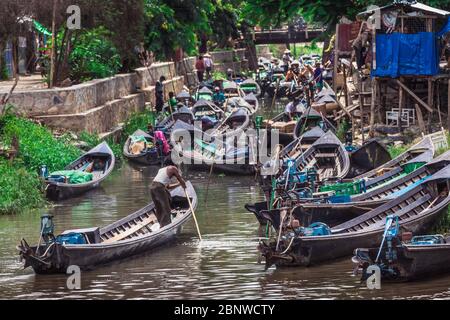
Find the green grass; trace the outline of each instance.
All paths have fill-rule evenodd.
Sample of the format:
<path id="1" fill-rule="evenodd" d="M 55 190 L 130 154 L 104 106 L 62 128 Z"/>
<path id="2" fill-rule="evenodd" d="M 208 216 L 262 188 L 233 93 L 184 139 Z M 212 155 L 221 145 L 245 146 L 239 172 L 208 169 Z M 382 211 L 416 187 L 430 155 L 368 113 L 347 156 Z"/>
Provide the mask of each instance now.
<path id="1" fill-rule="evenodd" d="M 0 119 L 0 123 L 2 140 L 8 145 L 11 141 L 13 136 L 16 136 L 19 141 L 19 158 L 23 163 L 29 172 L 37 172 L 42 165 L 46 165 L 50 172 L 63 169 L 66 165 L 73 161 L 81 155 L 81 151 L 77 148 L 63 141 L 54 138 L 53 134 L 49 129 L 30 120 L 16 116 L 10 113 L 8 113 Z"/>
<path id="2" fill-rule="evenodd" d="M 22 165 L 20 163 L 12 164 L 3 159 L 0 159 L 0 214 L 12 214 L 19 213 L 25 210 L 38 208 L 46 205 L 46 202 L 43 196 L 43 182 L 35 172 L 30 172 Z"/>
<path id="3" fill-rule="evenodd" d="M 392 145 L 387 147 L 389 153 L 392 159 L 396 158 L 397 157 L 403 153 L 408 150 L 409 146 L 396 146 Z"/>
<path id="4" fill-rule="evenodd" d="M 54 137 L 49 129 L 30 120 L 14 115 L 9 106 L 7 113 L 0 117 L 0 140 L 4 146 L 10 145 L 14 135 L 19 140 L 19 153 L 12 163 L 4 159 L 0 158 L 0 214 L 9 214 L 18 213 L 30 209 L 39 208 L 45 206 L 47 202 L 44 197 L 44 185 L 38 174 L 38 170 L 42 165 L 46 165 L 50 172 L 62 169 L 68 164 L 80 156 L 82 152 L 67 141 L 67 137 L 58 140 Z"/>
<path id="5" fill-rule="evenodd" d="M 145 110 L 145 111 L 137 113 L 132 114 L 131 116 L 126 122 L 123 129 L 123 136 L 125 139 L 132 134 L 137 130 L 140 129 L 147 132 L 148 124 L 150 124 L 154 125 L 156 120 L 156 114 L 153 112 L 149 110 Z"/>

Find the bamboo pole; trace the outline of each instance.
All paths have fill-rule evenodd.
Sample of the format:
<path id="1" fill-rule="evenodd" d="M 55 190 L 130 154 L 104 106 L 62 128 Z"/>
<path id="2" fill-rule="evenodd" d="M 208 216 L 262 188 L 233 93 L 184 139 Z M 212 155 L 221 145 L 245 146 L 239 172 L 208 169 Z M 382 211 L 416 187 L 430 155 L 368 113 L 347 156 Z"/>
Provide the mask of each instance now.
<path id="1" fill-rule="evenodd" d="M 184 192 L 186 196 L 191 212 L 192 210 L 192 215 L 194 219 L 195 224 L 200 241 L 202 241 L 202 237 L 200 231 L 198 223 L 193 206 L 190 198 L 188 194 L 186 189 L 184 189 Z"/>

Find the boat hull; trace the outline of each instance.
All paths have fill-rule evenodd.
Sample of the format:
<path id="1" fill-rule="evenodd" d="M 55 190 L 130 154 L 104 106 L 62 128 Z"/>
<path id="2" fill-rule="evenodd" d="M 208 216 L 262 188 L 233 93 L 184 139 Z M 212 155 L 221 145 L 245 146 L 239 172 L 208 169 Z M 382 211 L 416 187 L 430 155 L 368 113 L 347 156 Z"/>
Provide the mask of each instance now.
<path id="1" fill-rule="evenodd" d="M 275 253 L 274 248 L 267 244 L 261 243 L 259 249 L 265 257 L 267 266 L 275 265 L 278 267 L 296 267 L 303 266 L 305 267 L 322 263 L 328 261 L 350 256 L 352 255 L 354 250 L 358 248 L 368 248 L 375 247 L 381 243 L 384 228 L 380 228 L 375 230 L 363 232 L 357 232 L 340 236 L 336 235 L 331 237 L 304 237 L 294 239 L 291 249 L 289 254 L 281 254 Z M 447 213 L 447 204 L 445 206 L 422 217 L 401 224 L 402 227 L 415 234 L 422 234 L 430 230 L 443 215 Z"/>

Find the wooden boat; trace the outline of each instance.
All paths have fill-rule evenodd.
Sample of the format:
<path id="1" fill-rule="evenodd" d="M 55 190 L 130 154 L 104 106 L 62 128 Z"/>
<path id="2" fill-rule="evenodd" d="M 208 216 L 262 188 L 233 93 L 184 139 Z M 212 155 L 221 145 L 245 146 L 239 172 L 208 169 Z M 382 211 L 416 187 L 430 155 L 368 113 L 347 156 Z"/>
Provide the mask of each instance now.
<path id="1" fill-rule="evenodd" d="M 330 178 L 339 179 L 344 178 L 350 170 L 350 161 L 349 156 L 344 146 L 336 136 L 330 131 L 328 131 L 316 141 L 303 153 L 295 160 L 295 166 L 299 172 L 303 171 L 307 168 L 314 168 L 317 173 L 317 178 L 320 183 Z"/>
<path id="2" fill-rule="evenodd" d="M 242 98 L 246 95 L 243 91 L 237 84 L 236 82 L 232 81 L 224 81 L 223 84 L 223 92 L 225 96 L 227 99 L 232 98 L 237 98 L 235 97 Z"/>
<path id="3" fill-rule="evenodd" d="M 102 162 L 102 169 L 92 171 L 93 179 L 87 182 L 75 184 L 64 182 L 57 182 L 56 180 L 50 181 L 51 177 L 45 180 L 46 188 L 46 195 L 49 199 L 56 200 L 61 200 L 80 195 L 99 186 L 101 182 L 107 178 L 113 170 L 115 165 L 115 155 L 106 142 L 103 142 L 95 147 L 67 166 L 64 170 L 77 170 L 84 171 L 91 164 L 95 162 Z"/>
<path id="4" fill-rule="evenodd" d="M 286 112 L 281 113 L 269 120 L 264 120 L 263 123 L 267 130 L 278 130 L 279 134 L 279 140 L 280 144 L 284 146 L 288 146 L 294 139 L 294 133 L 298 120 L 303 114 L 302 108 L 298 108 L 294 114 L 292 120 Z"/>
<path id="5" fill-rule="evenodd" d="M 192 112 L 188 107 L 184 106 L 179 108 L 178 109 L 178 110 L 173 113 L 157 124 L 156 129 L 162 131 L 166 134 L 169 134 L 174 124 L 179 120 L 189 124 L 193 124 L 194 120 L 194 116 Z"/>
<path id="6" fill-rule="evenodd" d="M 195 170 L 208 171 L 212 169 L 215 172 L 236 175 L 254 175 L 256 168 L 256 151 L 255 142 L 247 141 L 240 146 L 236 147 L 216 137 L 204 137 L 205 140 L 194 138 L 190 144 L 182 143 L 175 144 L 174 149 L 181 158 L 176 162 L 181 162 L 190 169 Z M 174 136 L 177 137 L 177 132 L 173 132 Z M 174 141 L 179 141 L 176 137 Z"/>
<path id="7" fill-rule="evenodd" d="M 196 101 L 203 100 L 212 101 L 213 99 L 213 93 L 208 87 L 204 86 L 205 87 L 198 88 L 198 89 L 195 95 L 195 99 Z"/>
<path id="8" fill-rule="evenodd" d="M 313 108 L 308 108 L 300 118 L 298 121 L 294 130 L 294 137 L 297 138 L 301 136 L 305 132 L 315 127 L 321 127 L 325 131 L 331 130 L 336 134 L 336 129 L 332 123 L 324 116 Z"/>
<path id="9" fill-rule="evenodd" d="M 402 195 L 364 214 L 332 228 L 319 224 L 312 225 L 308 228 L 296 228 L 292 230 L 288 226 L 285 233 L 285 223 L 279 223 L 284 226 L 280 242 L 277 247 L 276 242 L 262 242 L 259 248 L 266 260 L 266 266 L 269 267 L 274 264 L 278 266 L 308 266 L 351 255 L 356 248 L 374 247 L 380 243 L 383 234 L 386 216 L 398 216 L 400 227 L 416 234 L 421 234 L 430 230 L 443 215 L 447 213 L 447 208 L 450 201 L 449 185 L 450 173 L 450 165 L 436 173 L 424 182 Z"/>
<path id="10" fill-rule="evenodd" d="M 450 165 L 450 151 L 434 159 L 427 158 L 421 155 L 411 161 L 402 168 L 395 170 L 389 175 L 387 174 L 372 182 L 369 180 L 363 184 L 364 191 L 360 193 L 349 195 L 343 197 L 339 195 L 335 199 L 339 202 L 335 202 L 334 197 L 319 199 L 300 199 L 297 204 L 290 208 L 293 216 L 303 225 L 309 225 L 316 222 L 323 222 L 330 226 L 336 225 L 357 217 L 385 203 L 402 195 L 425 181 L 439 171 Z M 280 214 L 280 208 L 268 211 L 266 202 L 253 205 L 247 205 L 246 208 L 256 216 L 261 225 L 265 225 L 270 221 Z M 346 192 L 342 190 L 340 194 Z"/>
<path id="11" fill-rule="evenodd" d="M 47 237 L 49 241 L 36 246 L 30 247 L 23 238 L 18 248 L 21 258 L 25 260 L 24 268 L 31 267 L 38 274 L 66 273 L 68 266 L 74 265 L 78 266 L 83 270 L 88 270 L 94 267 L 149 251 L 172 241 L 181 231 L 183 226 L 190 218 L 192 213 L 183 189 L 179 187 L 171 191 L 172 201 L 172 223 L 160 229 L 154 228 L 157 221 L 155 215 L 155 205 L 153 203 L 103 228 L 96 227 L 87 229 L 69 230 L 63 232 L 60 236 L 55 238 L 51 234 Z M 187 193 L 192 202 L 193 209 L 197 207 L 197 196 L 191 183 L 187 181 Z M 76 235 L 79 244 L 67 244 L 72 242 L 70 238 L 74 239 Z"/>
<path id="12" fill-rule="evenodd" d="M 252 94 L 258 97 L 261 95 L 261 89 L 258 83 L 253 79 L 246 79 L 246 80 L 240 83 L 239 86 L 240 88 L 244 93 L 246 95 Z"/>
<path id="13" fill-rule="evenodd" d="M 346 179 L 350 179 L 357 176 L 378 168 L 382 166 L 388 162 L 392 159 L 388 151 L 385 146 L 375 139 L 370 139 L 361 146 L 350 152 L 351 169 L 349 173 L 346 177 Z"/>
<path id="14" fill-rule="evenodd" d="M 355 250 L 352 260 L 356 267 L 359 268 L 362 275 L 362 281 L 367 280 L 367 268 L 371 265 L 378 265 L 381 270 L 381 281 L 386 282 L 400 282 L 417 280 L 428 277 L 435 277 L 444 274 L 450 273 L 450 237 L 439 235 L 416 236 L 410 240 L 402 241 L 401 236 L 408 236 L 403 234 L 394 238 L 392 248 L 388 248 L 386 244 L 380 249 L 379 247 L 367 249 L 363 248 L 359 248 Z M 377 256 L 380 251 L 379 259 L 377 262 Z M 392 253 L 395 249 L 395 254 Z"/>
<path id="15" fill-rule="evenodd" d="M 191 109 L 195 119 L 198 120 L 205 116 L 213 118 L 216 120 L 224 119 L 225 118 L 225 114 L 223 110 L 217 106 L 211 101 L 201 99 L 194 104 Z"/>
<path id="16" fill-rule="evenodd" d="M 390 161 L 386 162 L 385 164 L 370 171 L 360 175 L 353 179 L 371 179 L 376 177 L 380 175 L 383 171 L 392 170 L 392 168 L 400 167 L 401 165 L 406 163 L 424 153 L 427 153 L 427 156 L 433 158 L 435 153 L 435 147 L 432 140 L 430 136 L 426 136 L 419 142 L 400 155 Z"/>
<path id="17" fill-rule="evenodd" d="M 257 110 L 255 112 L 259 109 L 259 101 L 257 97 L 253 94 L 251 93 L 243 97 L 245 102 L 246 102 L 251 106 L 253 107 L 253 110 Z"/>
<path id="18" fill-rule="evenodd" d="M 195 103 L 195 99 L 192 97 L 190 93 L 184 90 L 183 90 L 176 96 L 176 100 L 180 103 L 184 105 L 192 105 L 192 103 Z"/>
<path id="19" fill-rule="evenodd" d="M 234 110 L 228 114 L 226 118 L 222 120 L 218 126 L 209 134 L 215 136 L 223 136 L 229 138 L 241 135 L 251 124 L 250 118 L 250 114 L 247 108 L 239 108 Z"/>
<path id="20" fill-rule="evenodd" d="M 250 104 L 242 98 L 238 97 L 234 97 L 226 100 L 224 107 L 225 111 L 228 113 L 230 113 L 238 109 L 243 108 L 247 109 L 248 113 L 252 118 L 256 113 L 258 111 L 259 105 L 252 105 Z"/>
<path id="21" fill-rule="evenodd" d="M 145 148 L 142 153 L 137 154 L 133 154 L 130 150 L 130 146 L 132 142 L 132 137 L 130 136 L 126 141 L 123 148 L 123 153 L 126 158 L 130 161 L 143 165 L 151 166 L 156 165 L 162 165 L 167 159 L 168 155 L 164 155 L 163 152 L 153 145 L 154 138 L 147 133 L 139 129 L 135 132 L 134 132 L 132 136 L 145 138 L 146 142 L 151 144 L 150 148 Z"/>

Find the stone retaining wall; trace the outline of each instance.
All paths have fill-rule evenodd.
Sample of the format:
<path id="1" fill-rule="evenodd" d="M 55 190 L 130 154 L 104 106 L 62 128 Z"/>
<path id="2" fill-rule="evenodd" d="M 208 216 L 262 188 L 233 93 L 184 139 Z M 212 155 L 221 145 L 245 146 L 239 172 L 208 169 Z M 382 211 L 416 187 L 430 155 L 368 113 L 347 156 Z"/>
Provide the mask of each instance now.
<path id="1" fill-rule="evenodd" d="M 52 127 L 72 130 L 77 132 L 84 131 L 106 134 L 124 122 L 132 112 L 144 110 L 146 106 L 151 107 L 155 106 L 155 83 L 163 75 L 167 79 L 164 83 L 166 99 L 171 91 L 177 94 L 187 85 L 192 88 L 198 84 L 195 67 L 196 57 L 189 57 L 176 64 L 172 62 L 156 63 L 149 67 L 136 69 L 134 73 L 120 74 L 109 78 L 93 80 L 85 83 L 65 88 L 58 88 L 27 91 L 16 91 L 12 94 L 10 102 L 15 105 L 18 112 L 26 116 L 33 117 Z M 212 57 L 215 63 L 214 69 L 225 73 L 230 68 L 239 73 L 246 67 L 245 48 L 240 50 L 212 52 Z"/>
<path id="2" fill-rule="evenodd" d="M 164 82 L 166 98 L 168 100 L 168 92 L 173 91 L 177 94 L 183 89 L 184 76 L 177 76 L 175 64 L 171 62 L 154 63 L 150 68 L 140 68 L 129 74 L 121 74 L 108 78 L 95 80 L 65 88 L 58 88 L 28 91 L 18 91 L 13 93 L 10 102 L 16 106 L 16 110 L 23 115 L 36 118 L 50 127 L 67 129 L 78 132 L 85 131 L 92 133 L 106 133 L 127 120 L 131 113 L 144 110 L 146 104 L 150 107 L 155 105 L 155 82 L 163 75 L 168 79 Z"/>

